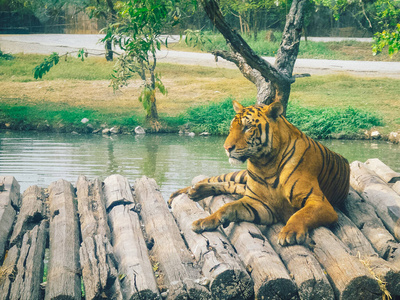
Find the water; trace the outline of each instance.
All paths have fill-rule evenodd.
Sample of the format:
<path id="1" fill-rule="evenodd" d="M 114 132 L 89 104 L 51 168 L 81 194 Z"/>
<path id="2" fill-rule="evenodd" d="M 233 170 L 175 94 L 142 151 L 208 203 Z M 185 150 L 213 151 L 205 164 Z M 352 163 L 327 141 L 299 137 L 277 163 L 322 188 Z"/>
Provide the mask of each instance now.
<path id="1" fill-rule="evenodd" d="M 84 175 L 91 179 L 98 177 L 103 180 L 108 176 L 116 173 L 127 177 L 131 183 L 144 175 L 155 179 L 160 187 L 165 200 L 174 191 L 190 184 L 192 178 L 200 174 L 210 176 L 222 174 L 240 169 L 229 164 L 223 148 L 224 137 L 192 137 L 169 134 L 161 135 L 132 136 L 118 135 L 107 137 L 96 135 L 53 134 L 45 133 L 0 131 L 0 175 L 13 175 L 21 185 L 21 191 L 32 185 L 46 187 L 52 182 L 62 178 L 75 183 L 79 175 Z M 343 155 L 350 161 L 358 160 L 364 161 L 370 158 L 378 158 L 395 170 L 400 172 L 400 146 L 378 141 L 353 141 L 331 140 L 322 142 L 331 149 Z"/>

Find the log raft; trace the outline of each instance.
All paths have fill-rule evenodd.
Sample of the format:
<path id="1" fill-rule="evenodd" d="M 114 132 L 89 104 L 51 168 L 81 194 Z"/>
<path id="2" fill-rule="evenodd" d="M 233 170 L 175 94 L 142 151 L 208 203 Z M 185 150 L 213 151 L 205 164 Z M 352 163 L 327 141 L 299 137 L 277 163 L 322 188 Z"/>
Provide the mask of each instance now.
<path id="1" fill-rule="evenodd" d="M 197 234 L 191 231 L 191 223 L 198 218 L 203 218 L 225 203 L 236 199 L 224 195 L 202 200 L 203 209 L 184 194 L 174 199 L 170 211 L 154 180 L 144 177 L 131 184 L 124 176 L 111 175 L 102 182 L 98 179 L 90 180 L 83 176 L 79 177 L 74 187 L 64 179 L 52 183 L 48 190 L 34 186 L 28 188 L 21 198 L 18 182 L 11 176 L 0 176 L 0 299 L 206 299 L 382 299 L 383 294 L 400 300 L 400 243 L 399 239 L 400 183 L 398 174 L 374 158 L 365 163 L 355 162 L 351 164 L 351 189 L 346 200 L 338 210 L 339 221 L 329 228 L 319 228 L 311 232 L 306 244 L 283 247 L 277 244 L 277 236 L 283 225 L 259 226 L 245 222 L 212 232 Z M 42 275 L 47 268 L 47 278 Z"/>

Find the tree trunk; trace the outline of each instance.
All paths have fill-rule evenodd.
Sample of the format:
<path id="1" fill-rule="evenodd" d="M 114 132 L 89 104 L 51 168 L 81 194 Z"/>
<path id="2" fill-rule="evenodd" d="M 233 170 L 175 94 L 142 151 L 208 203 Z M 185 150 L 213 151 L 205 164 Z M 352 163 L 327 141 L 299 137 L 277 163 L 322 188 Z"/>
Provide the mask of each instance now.
<path id="1" fill-rule="evenodd" d="M 299 47 L 305 7 L 306 7 L 306 0 L 294 0 L 286 20 L 286 25 L 283 34 L 282 42 L 277 54 L 275 65 L 274 67 L 256 54 L 243 39 L 225 20 L 220 10 L 216 0 L 202 0 L 201 2 L 207 14 L 214 25 L 222 34 L 231 48 L 235 56 L 239 56 L 242 58 L 236 60 L 242 60 L 241 67 L 236 63 L 243 74 L 248 74 L 247 78 L 251 81 L 256 84 L 258 92 L 257 99 L 257 103 L 263 103 L 268 104 L 274 101 L 279 101 L 283 104 L 286 113 L 287 104 L 289 97 L 291 84 L 295 81 L 292 75 L 294 64 L 297 58 Z M 261 77 L 263 77 L 265 83 L 261 84 L 257 84 L 258 80 L 254 81 L 249 79 L 253 71 L 258 71 Z M 222 52 L 217 52 L 217 55 Z"/>

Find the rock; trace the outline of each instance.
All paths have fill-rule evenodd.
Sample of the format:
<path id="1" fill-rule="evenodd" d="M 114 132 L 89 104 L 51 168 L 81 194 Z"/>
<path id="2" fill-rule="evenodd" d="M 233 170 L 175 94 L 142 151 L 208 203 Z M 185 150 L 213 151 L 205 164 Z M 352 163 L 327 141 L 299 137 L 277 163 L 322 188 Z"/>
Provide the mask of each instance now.
<path id="1" fill-rule="evenodd" d="M 381 137 L 381 133 L 380 135 L 379 131 L 375 131 L 377 130 L 371 132 L 371 138 L 374 139 L 379 139 Z"/>
<path id="2" fill-rule="evenodd" d="M 188 132 L 188 136 L 193 137 L 195 136 L 195 133 L 194 132 L 190 132 L 189 134 Z"/>
<path id="3" fill-rule="evenodd" d="M 78 135 L 79 135 L 79 133 L 75 131 L 72 131 L 71 134 Z"/>
<path id="4" fill-rule="evenodd" d="M 113 134 L 119 134 L 121 131 L 119 127 L 113 127 L 110 129 L 110 133 Z"/>
<path id="5" fill-rule="evenodd" d="M 395 143 L 395 144 L 400 143 L 400 133 L 398 132 L 390 132 L 389 137 L 390 138 L 388 138 L 390 142 Z"/>
<path id="6" fill-rule="evenodd" d="M 145 134 L 146 133 L 144 129 L 145 128 L 140 127 L 142 126 L 137 126 L 135 129 L 135 133 L 138 134 Z"/>
<path id="7" fill-rule="evenodd" d="M 103 134 L 107 135 L 111 133 L 109 128 L 106 128 L 102 130 L 102 134 Z"/>
<path id="8" fill-rule="evenodd" d="M 198 135 L 202 136 L 208 136 L 211 134 L 208 132 L 203 132 Z"/>
<path id="9" fill-rule="evenodd" d="M 84 117 L 81 121 L 81 123 L 85 124 L 90 121 L 88 120 L 90 119 L 85 118 Z"/>

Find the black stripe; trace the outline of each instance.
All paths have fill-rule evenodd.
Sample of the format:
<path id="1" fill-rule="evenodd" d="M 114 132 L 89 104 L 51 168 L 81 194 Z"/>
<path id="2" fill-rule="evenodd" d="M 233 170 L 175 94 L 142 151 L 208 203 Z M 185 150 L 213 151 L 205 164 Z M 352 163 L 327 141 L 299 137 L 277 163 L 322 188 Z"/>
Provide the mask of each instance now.
<path id="1" fill-rule="evenodd" d="M 303 200 L 301 204 L 301 207 L 304 207 L 307 200 L 310 196 L 312 194 L 313 188 L 314 187 L 312 187 L 308 194 L 306 196 Z"/>
<path id="2" fill-rule="evenodd" d="M 260 224 L 261 223 L 261 219 L 259 213 L 255 208 L 250 205 L 246 203 L 246 204 L 252 212 L 254 216 L 254 220 L 252 221 L 256 224 Z"/>
<path id="3" fill-rule="evenodd" d="M 296 166 L 293 169 L 289 175 L 286 179 L 285 184 L 287 183 L 290 178 L 297 169 L 301 164 L 303 161 L 303 159 L 306 153 L 310 148 L 311 146 L 310 141 L 308 145 L 308 146 L 303 153 L 303 154 Z"/>
<path id="4" fill-rule="evenodd" d="M 291 188 L 289 199 L 289 200 L 292 204 L 294 190 L 295 186 L 299 179 L 297 179 L 294 183 Z"/>
<path id="5" fill-rule="evenodd" d="M 236 176 L 237 176 L 240 171 L 238 171 L 234 172 L 231 176 L 230 181 L 235 181 Z"/>
<path id="6" fill-rule="evenodd" d="M 240 183 L 246 183 L 246 180 L 245 179 L 248 173 L 247 169 L 246 171 L 244 171 L 240 177 Z"/>

